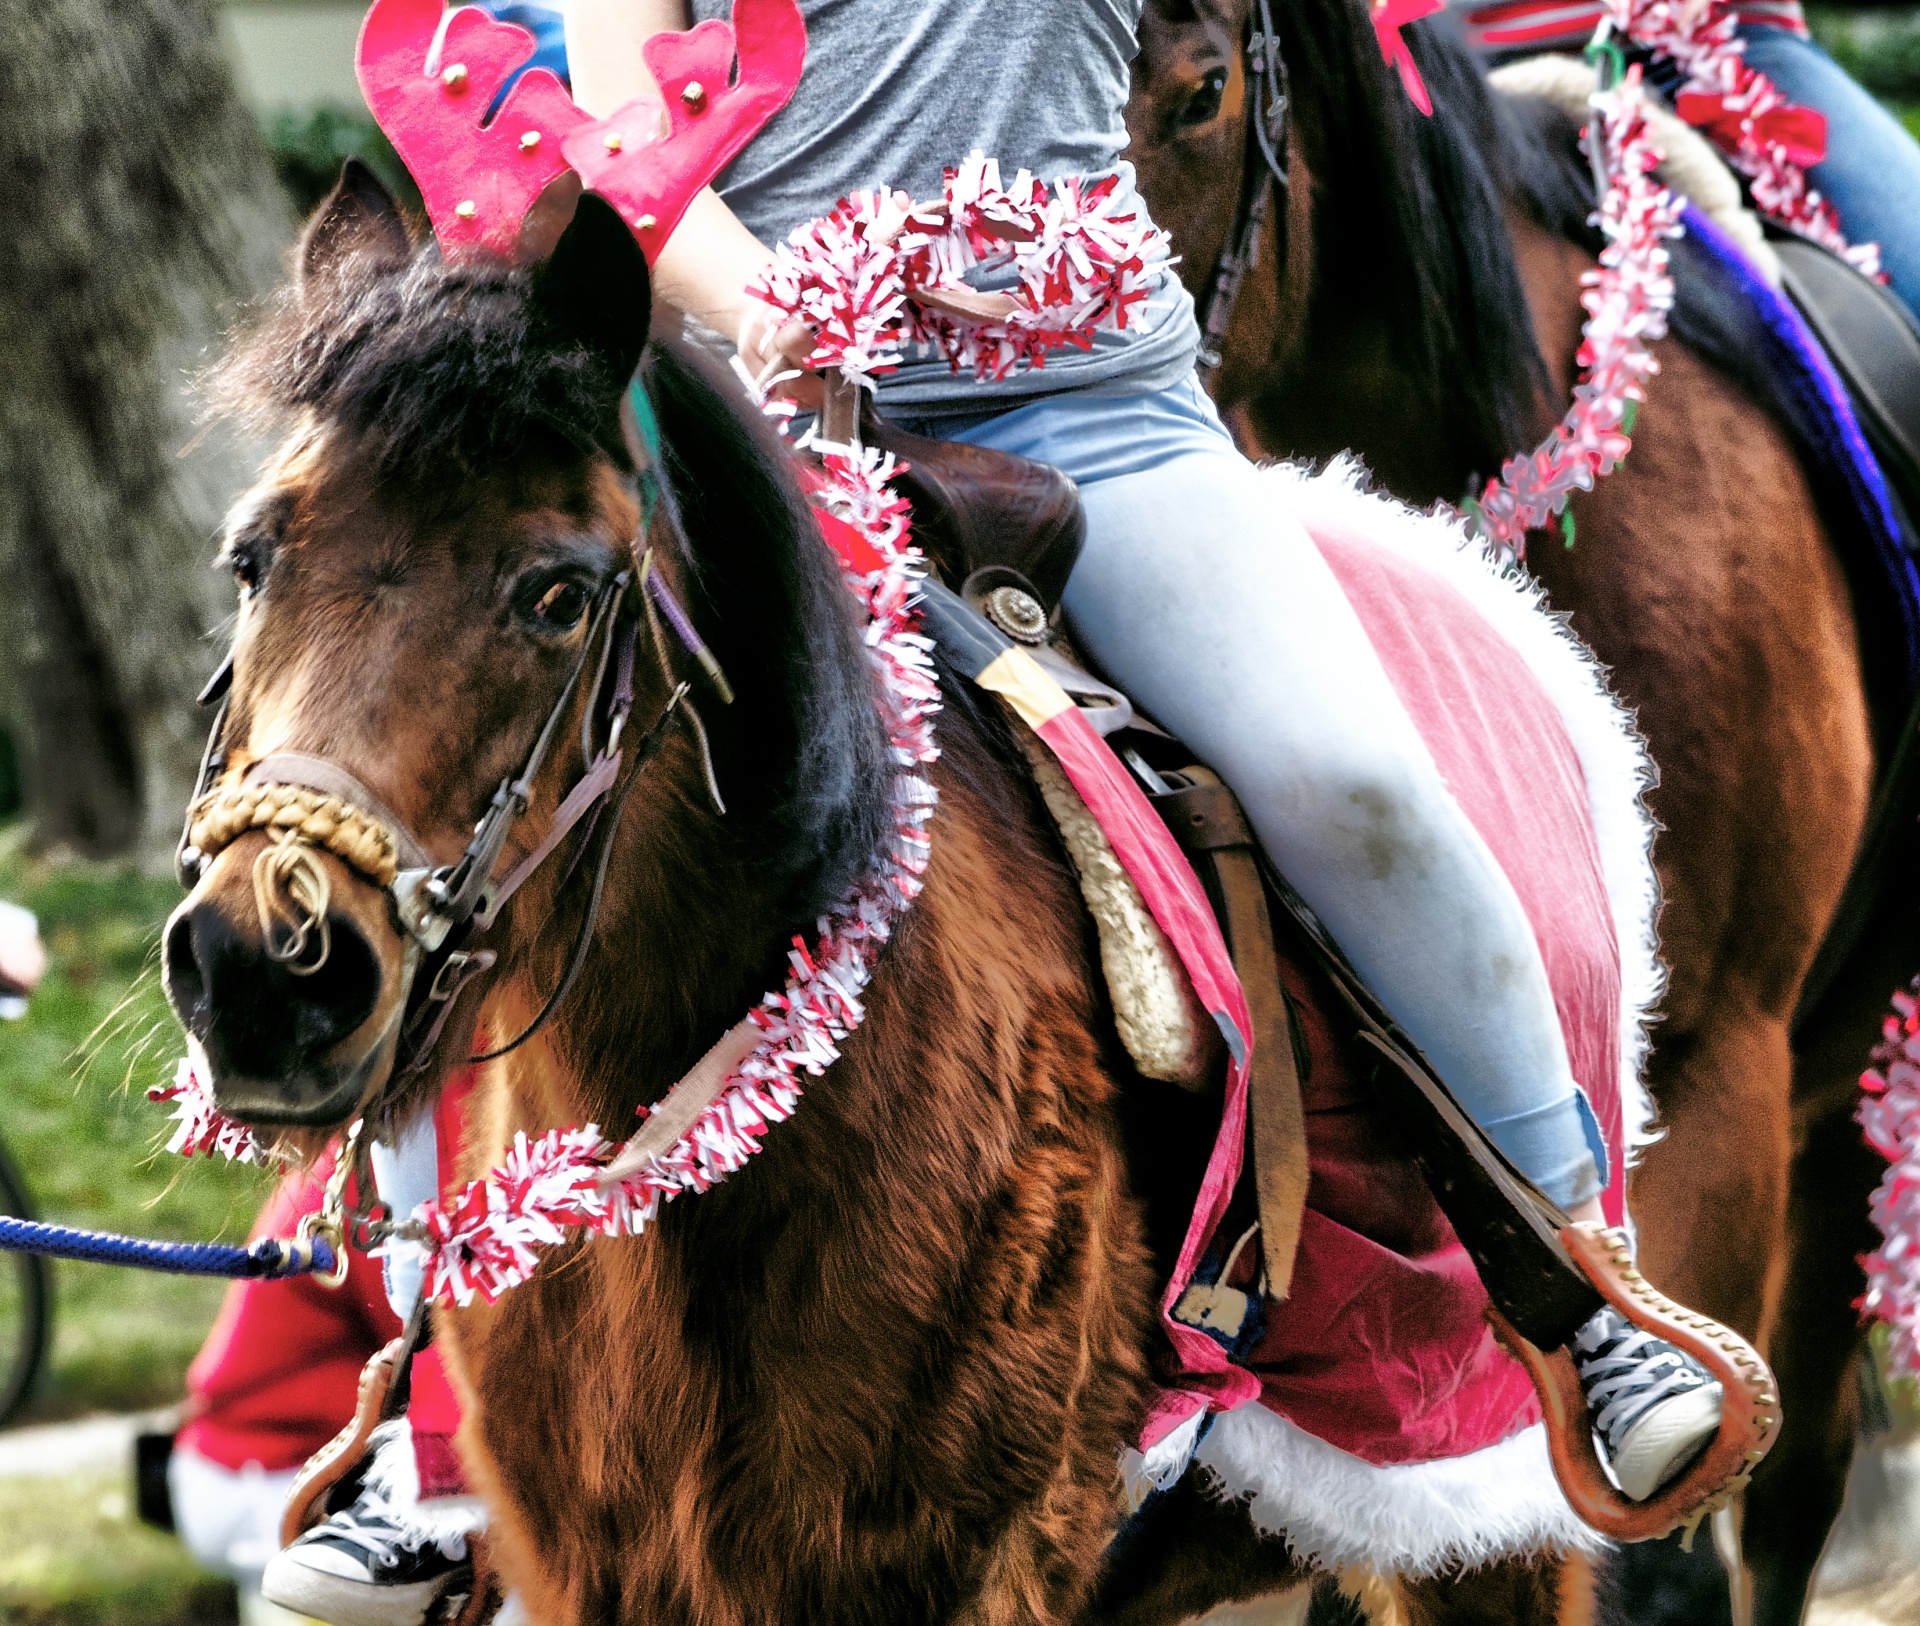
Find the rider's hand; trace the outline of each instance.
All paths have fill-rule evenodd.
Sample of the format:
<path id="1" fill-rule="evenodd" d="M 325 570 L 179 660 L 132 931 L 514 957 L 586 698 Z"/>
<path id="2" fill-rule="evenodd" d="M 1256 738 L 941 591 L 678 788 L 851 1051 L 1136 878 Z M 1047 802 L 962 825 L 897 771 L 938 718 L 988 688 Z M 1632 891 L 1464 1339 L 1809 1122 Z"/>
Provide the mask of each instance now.
<path id="1" fill-rule="evenodd" d="M 736 343 L 740 360 L 747 373 L 762 388 L 779 375 L 799 370 L 801 377 L 783 379 L 771 393 L 795 401 L 802 409 L 817 411 L 823 400 L 823 385 L 820 376 L 804 367 L 814 348 L 814 333 L 806 323 L 796 320 L 782 321 L 778 313 L 749 299 L 748 309 L 741 319 Z"/>

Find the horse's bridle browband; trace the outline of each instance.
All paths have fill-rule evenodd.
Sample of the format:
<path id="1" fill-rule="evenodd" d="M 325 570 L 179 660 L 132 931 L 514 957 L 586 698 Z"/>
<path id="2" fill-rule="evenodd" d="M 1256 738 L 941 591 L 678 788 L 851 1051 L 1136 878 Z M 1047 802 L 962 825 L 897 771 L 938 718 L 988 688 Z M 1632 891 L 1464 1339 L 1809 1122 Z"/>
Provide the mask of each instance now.
<path id="1" fill-rule="evenodd" d="M 1197 367 L 1206 383 L 1221 364 L 1234 310 L 1245 277 L 1259 256 L 1262 233 L 1271 212 L 1275 189 L 1285 198 L 1289 189 L 1290 89 L 1286 64 L 1272 19 L 1271 0 L 1252 0 L 1243 54 L 1249 89 L 1246 120 L 1246 156 L 1235 216 L 1199 313 L 1202 335 Z M 1280 221 L 1284 230 L 1285 207 L 1283 202 Z"/>
<path id="2" fill-rule="evenodd" d="M 671 591 L 644 554 L 638 594 L 630 570 L 617 573 L 597 591 L 587 638 L 519 773 L 502 780 L 458 862 L 437 867 L 413 833 L 357 776 L 327 759 L 299 753 L 275 753 L 251 763 L 237 784 L 219 787 L 229 762 L 224 738 L 233 668 L 231 653 L 200 696 L 202 704 L 219 701 L 176 860 L 180 883 L 191 888 L 220 849 L 250 828 L 281 832 L 329 851 L 387 893 L 406 941 L 408 987 L 394 1071 L 417 1070 L 431 1057 L 456 997 L 470 980 L 494 964 L 494 952 L 461 947 L 470 931 L 490 926 L 508 900 L 583 821 L 600 846 L 585 918 L 564 976 L 533 1021 L 512 1041 L 471 1060 L 490 1060 L 521 1046 L 548 1021 L 577 978 L 592 938 L 621 806 L 659 747 L 690 689 L 685 681 L 676 684 L 636 748 L 634 771 L 621 783 L 622 737 L 632 708 L 634 665 L 641 610 L 635 599 L 658 605 L 704 667 L 712 660 Z M 564 798 L 542 840 L 503 879 L 494 877 L 511 832 L 532 804 L 534 786 L 589 667 L 595 695 L 581 726 L 586 769 Z M 594 828 L 611 800 L 613 814 L 602 831 Z"/>

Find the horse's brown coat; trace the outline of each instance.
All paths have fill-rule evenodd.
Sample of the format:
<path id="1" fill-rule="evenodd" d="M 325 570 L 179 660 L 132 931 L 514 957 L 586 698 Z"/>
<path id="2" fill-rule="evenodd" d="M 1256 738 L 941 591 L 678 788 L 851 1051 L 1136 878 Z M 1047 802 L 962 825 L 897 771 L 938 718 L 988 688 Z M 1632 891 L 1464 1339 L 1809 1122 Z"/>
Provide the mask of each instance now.
<path id="1" fill-rule="evenodd" d="M 1150 1280 L 1116 1145 L 1093 973 L 1070 879 L 1034 817 L 1031 794 L 959 728 L 947 728 L 929 883 L 872 989 L 868 1020 L 741 1179 L 670 1207 L 644 1243 L 577 1247 L 494 1307 L 451 1317 L 448 1338 L 477 1403 L 463 1444 L 501 1518 L 496 1538 L 505 1573 L 541 1621 L 1054 1620 L 1072 1615 L 1114 1519 L 1114 1447 L 1139 1415 Z M 512 1128 L 581 1121 L 628 1122 L 656 1068 L 633 1066 L 625 1086 L 603 1095 L 560 1058 L 629 1054 L 659 961 L 641 952 L 565 1018 L 551 1041 L 489 1068 L 468 1173 L 496 1161 Z M 536 984 L 489 1000 L 484 1022 L 505 1029 L 537 1001 Z M 688 927 L 725 940 L 725 913 Z"/>

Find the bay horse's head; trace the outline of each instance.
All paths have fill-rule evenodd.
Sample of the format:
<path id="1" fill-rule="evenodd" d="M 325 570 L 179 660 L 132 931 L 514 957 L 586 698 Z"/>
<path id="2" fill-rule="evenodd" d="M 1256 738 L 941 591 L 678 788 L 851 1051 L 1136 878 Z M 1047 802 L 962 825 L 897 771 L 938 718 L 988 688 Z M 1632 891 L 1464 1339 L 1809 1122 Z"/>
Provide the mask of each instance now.
<path id="1" fill-rule="evenodd" d="M 285 443 L 231 517 L 223 554 L 240 591 L 230 689 L 211 789 L 194 831 L 197 879 L 166 929 L 164 981 L 224 1111 L 249 1123 L 325 1130 L 364 1112 L 402 1116 L 466 1055 L 482 1001 L 519 1027 L 559 981 L 576 942 L 592 939 L 566 1020 L 618 1019 L 670 1062 L 682 1045 L 696 1053 L 762 989 L 785 935 L 825 908 L 877 847 L 884 829 L 885 746 L 847 594 L 777 447 L 747 407 L 674 346 L 654 344 L 640 371 L 655 447 L 623 405 L 647 344 L 650 293 L 642 254 L 613 209 L 588 195 L 546 262 L 530 270 L 414 247 L 397 207 L 368 172 L 352 167 L 304 234 L 295 286 L 217 375 L 224 396 L 287 423 Z M 494 917 L 489 890 L 563 827 L 558 810 L 631 713 L 609 790 Z M 480 908 L 435 946 L 435 918 L 479 823 L 505 798 L 504 841 L 471 878 Z M 479 976 L 429 1060 L 419 1013 L 451 949 Z M 655 570 L 733 683 L 727 706 L 637 580 Z M 632 1076 L 608 1088 L 648 1099 L 640 1048 Z"/>
<path id="2" fill-rule="evenodd" d="M 1536 432 L 1544 376 L 1508 243 L 1506 208 L 1539 214 L 1541 142 L 1525 105 L 1491 94 L 1453 16 L 1443 13 L 1406 26 L 1402 33 L 1436 108 L 1432 118 L 1418 112 L 1380 48 L 1366 0 L 1267 0 L 1266 7 L 1287 69 L 1290 194 L 1274 210 L 1238 299 L 1213 392 L 1223 407 L 1245 407 L 1262 450 L 1279 455 L 1323 456 L 1364 444 L 1373 473 L 1408 500 L 1457 499 L 1468 470 L 1489 471 Z M 1258 155 L 1248 142 L 1248 47 L 1261 19 L 1261 0 L 1147 0 L 1127 117 L 1141 189 L 1156 219 L 1170 232 L 1189 287 L 1203 306 Z"/>

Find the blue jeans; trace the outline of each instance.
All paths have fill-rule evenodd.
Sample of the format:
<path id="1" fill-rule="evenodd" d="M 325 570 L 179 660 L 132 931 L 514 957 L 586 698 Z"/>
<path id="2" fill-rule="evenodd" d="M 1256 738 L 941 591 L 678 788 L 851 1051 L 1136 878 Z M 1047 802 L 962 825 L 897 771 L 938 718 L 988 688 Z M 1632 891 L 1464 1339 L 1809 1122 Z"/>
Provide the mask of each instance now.
<path id="1" fill-rule="evenodd" d="M 1824 113 L 1828 126 L 1828 157 L 1809 171 L 1810 180 L 1833 205 L 1850 242 L 1877 241 L 1894 291 L 1915 315 L 1920 318 L 1920 145 L 1886 109 L 1838 66 L 1817 44 L 1786 29 L 1752 24 L 1739 29 L 1749 63 L 1772 80 L 1789 99 Z"/>
<path id="2" fill-rule="evenodd" d="M 1606 1184 L 1606 1152 L 1590 1109 L 1574 1082 L 1539 943 L 1510 881 L 1449 790 L 1329 567 L 1299 522 L 1279 505 L 1274 483 L 1238 452 L 1205 393 L 1192 378 L 1161 393 L 1117 398 L 1074 392 L 930 432 L 1051 462 L 1079 482 L 1090 531 L 1064 600 L 1077 637 L 1095 661 L 1234 786 L 1263 844 L 1466 1107 L 1514 1163 L 1567 1208 L 1596 1195 Z"/>

